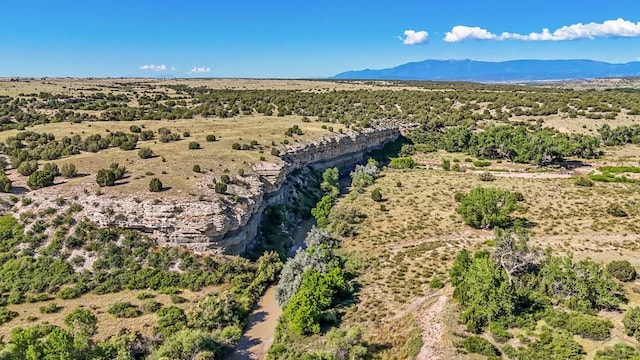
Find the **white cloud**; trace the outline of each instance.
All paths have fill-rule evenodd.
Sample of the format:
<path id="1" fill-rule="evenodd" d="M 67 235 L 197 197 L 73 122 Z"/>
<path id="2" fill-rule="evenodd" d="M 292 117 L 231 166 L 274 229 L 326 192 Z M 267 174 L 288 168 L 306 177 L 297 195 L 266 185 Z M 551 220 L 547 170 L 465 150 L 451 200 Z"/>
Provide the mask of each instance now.
<path id="1" fill-rule="evenodd" d="M 428 40 L 428 31 L 424 31 L 404 30 L 405 39 L 399 36 L 398 39 L 402 40 L 404 45 L 414 45 L 425 44 Z"/>
<path id="2" fill-rule="evenodd" d="M 484 29 L 477 27 L 471 27 L 459 25 L 454 27 L 451 32 L 447 32 L 444 40 L 448 42 L 457 42 L 474 39 L 477 40 L 511 40 L 534 41 L 565 41 L 570 40 L 593 39 L 598 37 L 609 38 L 634 37 L 640 37 L 640 22 L 636 23 L 620 18 L 613 20 L 608 20 L 601 23 L 596 23 L 592 22 L 587 24 L 580 23 L 564 26 L 552 32 L 545 27 L 541 32 L 533 32 L 528 34 L 524 34 L 505 32 L 498 36 Z"/>
<path id="3" fill-rule="evenodd" d="M 171 71 L 177 71 L 178 69 L 176 67 L 172 66 L 171 69 Z"/>
<path id="4" fill-rule="evenodd" d="M 160 71 L 166 71 L 167 69 L 166 65 L 158 65 L 151 64 L 147 65 L 141 65 L 140 64 L 139 69 L 143 70 Z"/>
<path id="5" fill-rule="evenodd" d="M 468 40 L 494 40 L 498 36 L 490 32 L 485 29 L 478 27 L 473 27 L 458 25 L 454 26 L 450 32 L 446 32 L 445 36 L 444 41 L 449 42 L 458 42 Z"/>
<path id="6" fill-rule="evenodd" d="M 189 73 L 207 73 L 211 72 L 211 71 L 210 67 L 200 67 L 194 66 Z"/>

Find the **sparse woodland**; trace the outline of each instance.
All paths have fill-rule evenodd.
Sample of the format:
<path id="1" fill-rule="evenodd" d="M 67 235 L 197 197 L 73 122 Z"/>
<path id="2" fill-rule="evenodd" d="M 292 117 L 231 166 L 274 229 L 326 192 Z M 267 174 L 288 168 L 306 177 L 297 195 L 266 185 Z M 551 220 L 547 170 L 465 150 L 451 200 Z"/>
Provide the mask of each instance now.
<path id="1" fill-rule="evenodd" d="M 121 80 L 64 86 L 33 80 L 18 91 L 0 85 L 0 350 L 0 359 L 220 359 L 230 353 L 239 341 L 251 311 L 269 285 L 276 286 L 276 298 L 283 310 L 267 357 L 271 359 L 413 359 L 426 349 L 446 359 L 640 359 L 640 287 L 635 284 L 638 269 L 640 198 L 640 91 L 628 88 L 575 90 L 561 87 L 425 82 L 313 82 L 313 89 L 209 86 L 204 82 Z M 119 192 L 168 204 L 179 195 L 198 202 L 241 204 L 252 162 L 277 161 L 284 147 L 318 136 L 339 134 L 381 124 L 403 127 L 404 138 L 376 152 L 350 172 L 346 191 L 337 167 L 309 175 L 296 205 L 269 206 L 259 230 L 262 242 L 244 257 L 201 254 L 179 247 L 162 247 L 144 233 L 115 227 L 103 228 L 82 214 L 82 190 L 69 195 L 76 184 L 90 184 L 83 195 L 116 196 Z M 307 235 L 304 247 L 288 258 L 292 216 L 314 218 L 317 224 Z M 52 207 L 31 211 L 39 191 L 61 190 Z"/>

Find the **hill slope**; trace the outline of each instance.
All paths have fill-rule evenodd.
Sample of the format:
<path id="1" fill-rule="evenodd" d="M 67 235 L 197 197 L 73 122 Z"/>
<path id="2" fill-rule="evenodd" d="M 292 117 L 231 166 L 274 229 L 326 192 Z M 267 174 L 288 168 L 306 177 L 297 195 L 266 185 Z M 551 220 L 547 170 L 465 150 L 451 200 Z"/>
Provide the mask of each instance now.
<path id="1" fill-rule="evenodd" d="M 617 64 L 588 60 L 517 60 L 501 62 L 488 62 L 469 60 L 426 60 L 419 62 L 411 62 L 391 68 L 374 70 L 368 69 L 357 71 L 349 71 L 334 75 L 334 79 L 376 79 L 399 80 L 429 80 L 484 81 L 488 82 L 499 81 L 525 81 L 579 79 L 592 78 L 640 76 L 640 62 L 631 62 L 624 64 Z"/>

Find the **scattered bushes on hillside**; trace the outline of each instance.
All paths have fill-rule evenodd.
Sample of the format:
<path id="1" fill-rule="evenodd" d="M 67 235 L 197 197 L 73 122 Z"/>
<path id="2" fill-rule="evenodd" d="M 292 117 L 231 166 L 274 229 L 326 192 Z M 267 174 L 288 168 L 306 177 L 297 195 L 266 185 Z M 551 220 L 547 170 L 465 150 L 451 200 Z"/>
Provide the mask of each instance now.
<path id="1" fill-rule="evenodd" d="M 618 343 L 611 347 L 607 347 L 603 350 L 598 350 L 595 355 L 594 360 L 635 360 L 640 359 L 640 351 L 636 348 L 624 343 Z"/>
<path id="2" fill-rule="evenodd" d="M 627 282 L 632 281 L 636 279 L 637 275 L 636 269 L 631 265 L 629 261 L 625 260 L 614 260 L 609 263 L 606 268 L 608 273 L 617 279 L 623 282 Z"/>

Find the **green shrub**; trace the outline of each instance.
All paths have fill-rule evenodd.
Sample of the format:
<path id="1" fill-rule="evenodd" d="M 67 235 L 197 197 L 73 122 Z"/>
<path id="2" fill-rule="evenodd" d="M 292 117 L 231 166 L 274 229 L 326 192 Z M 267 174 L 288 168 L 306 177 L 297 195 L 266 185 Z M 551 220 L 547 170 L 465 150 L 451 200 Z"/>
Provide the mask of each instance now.
<path id="1" fill-rule="evenodd" d="M 96 180 L 97 184 L 101 187 L 110 186 L 114 186 L 115 184 L 116 178 L 114 172 L 110 169 L 100 169 L 97 174 L 96 176 Z"/>
<path id="2" fill-rule="evenodd" d="M 141 147 L 138 152 L 138 156 L 142 159 L 146 159 L 150 158 L 154 156 L 154 153 L 151 148 L 147 147 Z"/>
<path id="3" fill-rule="evenodd" d="M 144 291 L 137 294 L 137 299 L 142 300 L 148 299 L 152 299 L 156 297 L 155 296 L 154 294 L 149 292 Z"/>
<path id="4" fill-rule="evenodd" d="M 447 171 L 451 169 L 451 163 L 449 159 L 442 159 L 441 162 L 441 167 L 442 169 Z"/>
<path id="5" fill-rule="evenodd" d="M 492 164 L 491 163 L 490 161 L 476 160 L 478 161 L 473 161 L 473 165 L 476 167 L 488 167 Z"/>
<path id="6" fill-rule="evenodd" d="M 50 172 L 43 170 L 37 170 L 30 175 L 28 179 L 27 184 L 32 190 L 39 189 L 50 186 L 54 185 L 54 174 Z"/>
<path id="7" fill-rule="evenodd" d="M 399 157 L 395 158 L 391 158 L 389 165 L 389 167 L 399 169 L 409 168 L 414 168 L 417 164 L 413 158 L 411 157 Z"/>
<path id="8" fill-rule="evenodd" d="M 134 150 L 136 146 L 137 142 L 132 140 L 128 140 L 121 143 L 119 147 L 122 150 L 128 151 L 130 150 Z"/>
<path id="9" fill-rule="evenodd" d="M 134 305 L 129 302 L 116 302 L 106 311 L 110 314 L 115 316 L 119 318 L 132 318 L 140 316 L 141 312 L 138 307 Z"/>
<path id="10" fill-rule="evenodd" d="M 201 169 L 200 165 L 196 164 L 194 164 L 192 168 L 192 171 L 196 173 L 201 173 Z"/>
<path id="11" fill-rule="evenodd" d="M 44 314 L 49 314 L 58 312 L 62 307 L 59 307 L 56 302 L 53 302 L 46 305 L 41 306 L 39 309 L 40 312 Z"/>
<path id="12" fill-rule="evenodd" d="M 496 177 L 492 174 L 489 172 L 484 172 L 479 175 L 479 180 L 486 182 L 496 181 Z"/>
<path id="13" fill-rule="evenodd" d="M 62 165 L 61 170 L 61 174 L 63 177 L 70 178 L 77 176 L 77 171 L 76 166 L 72 163 L 66 163 Z"/>
<path id="14" fill-rule="evenodd" d="M 573 335 L 578 335 L 584 338 L 600 341 L 608 339 L 613 328 L 613 323 L 608 319 L 581 313 L 571 313 L 559 311 L 549 310 L 544 318 L 550 326 L 566 330 Z"/>
<path id="15" fill-rule="evenodd" d="M 125 174 L 126 170 L 125 166 L 121 166 L 117 163 L 113 162 L 115 163 L 111 163 L 109 169 L 113 172 L 115 179 L 115 180 L 119 180 L 123 178 Z"/>
<path id="16" fill-rule="evenodd" d="M 494 321 L 489 324 L 489 331 L 496 342 L 500 343 L 504 343 L 510 340 L 514 336 L 506 330 L 504 324 L 501 322 Z"/>
<path id="17" fill-rule="evenodd" d="M 371 199 L 374 201 L 379 202 L 383 200 L 383 196 L 381 192 L 381 190 L 378 186 L 378 188 L 375 188 L 371 193 Z"/>
<path id="18" fill-rule="evenodd" d="M 465 223 L 475 228 L 482 228 L 486 229 L 496 227 L 503 227 L 508 225 L 510 221 L 509 214 L 516 209 L 516 202 L 523 195 L 496 188 L 488 188 L 478 187 L 471 190 L 470 194 L 456 194 L 456 198 L 460 203 L 456 210 L 462 217 Z"/>
<path id="19" fill-rule="evenodd" d="M 159 310 L 162 306 L 162 304 L 152 299 L 148 299 L 143 302 L 142 306 L 142 310 L 145 312 L 150 313 L 154 313 Z"/>
<path id="20" fill-rule="evenodd" d="M 139 126 L 135 125 L 131 125 L 129 128 L 130 132 L 135 133 L 141 133 L 142 129 Z"/>
<path id="21" fill-rule="evenodd" d="M 237 142 L 232 144 L 232 149 L 235 150 L 241 150 L 242 146 L 238 143 Z"/>
<path id="22" fill-rule="evenodd" d="M 45 163 L 42 170 L 47 171 L 51 173 L 55 176 L 59 176 L 61 174 L 57 165 L 58 164 L 52 163 Z"/>
<path id="23" fill-rule="evenodd" d="M 293 126 L 289 128 L 285 131 L 285 135 L 288 136 L 299 135 L 303 135 L 303 132 L 301 128 L 297 125 L 293 125 Z"/>
<path id="24" fill-rule="evenodd" d="M 574 183 L 576 186 L 587 187 L 591 187 L 594 185 L 593 181 L 586 177 L 582 176 L 581 177 L 577 177 L 574 181 Z"/>
<path id="25" fill-rule="evenodd" d="M 4 324 L 10 321 L 14 318 L 18 316 L 18 312 L 12 311 L 8 309 L 4 306 L 0 306 L 0 325 Z"/>
<path id="26" fill-rule="evenodd" d="M 439 278 L 437 277 L 432 278 L 429 283 L 429 288 L 432 289 L 439 289 L 444 287 L 445 285 L 443 281 Z"/>
<path id="27" fill-rule="evenodd" d="M 486 356 L 500 356 L 500 351 L 490 342 L 486 339 L 482 337 L 478 336 L 469 336 L 463 340 L 462 345 L 465 350 L 470 353 L 474 353 L 479 354 Z"/>
<path id="28" fill-rule="evenodd" d="M 61 290 L 57 292 L 57 297 L 64 300 L 73 299 L 79 297 L 83 292 L 81 288 L 77 287 L 68 287 Z"/>
<path id="29" fill-rule="evenodd" d="M 4 172 L 0 172 L 0 192 L 7 193 L 11 192 L 12 187 L 12 183 L 11 181 Z"/>
<path id="30" fill-rule="evenodd" d="M 212 142 L 216 141 L 216 136 L 213 134 L 210 134 L 206 135 L 206 141 L 208 142 Z"/>
<path id="31" fill-rule="evenodd" d="M 637 275 L 636 270 L 627 260 L 619 260 L 615 261 L 611 261 L 606 267 L 608 273 L 620 281 L 627 282 L 635 280 Z"/>
<path id="32" fill-rule="evenodd" d="M 151 179 L 149 183 L 149 191 L 154 192 L 159 192 L 163 190 L 163 185 L 160 179 L 154 177 L 154 178 Z"/>
<path id="33" fill-rule="evenodd" d="M 177 304 L 181 304 L 187 302 L 187 299 L 177 294 L 171 294 L 170 297 L 172 303 Z"/>
<path id="34" fill-rule="evenodd" d="M 196 150 L 201 148 L 200 144 L 198 142 L 192 141 L 193 142 L 189 142 L 188 147 L 191 150 Z"/>
<path id="35" fill-rule="evenodd" d="M 19 173 L 24 176 L 28 176 L 35 172 L 38 168 L 38 164 L 36 160 L 33 160 L 29 161 L 25 161 L 20 164 L 17 169 L 18 173 Z"/>
<path id="36" fill-rule="evenodd" d="M 190 132 L 188 131 L 184 131 L 183 133 L 183 137 L 185 138 L 190 137 Z"/>
<path id="37" fill-rule="evenodd" d="M 215 184 L 215 192 L 218 193 L 222 194 L 226 193 L 227 189 L 227 184 L 224 182 L 220 181 Z"/>
<path id="38" fill-rule="evenodd" d="M 157 312 L 159 318 L 155 332 L 162 335 L 169 336 L 174 333 L 182 329 L 187 324 L 187 319 L 184 310 L 181 309 L 175 306 L 161 307 Z"/>
<path id="39" fill-rule="evenodd" d="M 636 340 L 640 340 L 640 307 L 636 306 L 628 309 L 625 314 L 622 321 L 625 328 L 625 331 L 628 336 L 632 336 L 636 338 Z"/>
<path id="40" fill-rule="evenodd" d="M 153 131 L 151 130 L 145 130 L 141 132 L 140 136 L 141 140 L 149 140 L 153 139 L 154 135 Z"/>
<path id="41" fill-rule="evenodd" d="M 640 359 L 640 351 L 636 348 L 627 344 L 623 343 L 618 343 L 611 347 L 607 347 L 603 350 L 598 350 L 595 355 L 594 360 L 636 360 Z"/>

